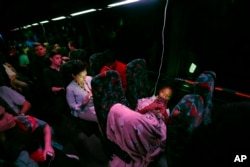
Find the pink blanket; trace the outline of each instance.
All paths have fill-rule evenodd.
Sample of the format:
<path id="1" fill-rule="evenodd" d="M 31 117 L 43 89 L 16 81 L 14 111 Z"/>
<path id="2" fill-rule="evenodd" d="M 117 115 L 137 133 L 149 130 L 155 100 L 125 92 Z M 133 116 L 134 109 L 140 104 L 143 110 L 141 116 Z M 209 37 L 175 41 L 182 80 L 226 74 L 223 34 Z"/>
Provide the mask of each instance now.
<path id="1" fill-rule="evenodd" d="M 167 128 L 165 124 L 162 120 L 157 118 L 153 113 L 149 112 L 145 114 L 141 114 L 135 111 L 134 111 L 123 105 L 118 103 L 112 106 L 109 113 L 107 123 L 107 135 L 108 139 L 116 143 L 125 151 L 131 156 L 132 160 L 129 164 L 127 164 L 116 156 L 113 157 L 112 161 L 110 161 L 110 167 L 144 167 L 148 166 L 150 162 L 154 161 L 159 154 L 164 151 L 166 144 L 166 138 Z"/>

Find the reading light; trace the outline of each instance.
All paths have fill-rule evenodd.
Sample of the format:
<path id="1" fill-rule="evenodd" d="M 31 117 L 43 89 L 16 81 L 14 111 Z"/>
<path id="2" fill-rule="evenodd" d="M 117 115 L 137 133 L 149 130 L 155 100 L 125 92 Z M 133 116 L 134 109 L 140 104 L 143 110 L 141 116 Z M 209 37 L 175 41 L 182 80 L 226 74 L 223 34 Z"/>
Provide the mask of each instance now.
<path id="1" fill-rule="evenodd" d="M 70 14 L 71 16 L 75 16 L 88 13 L 96 11 L 96 9 L 88 9 L 90 10 L 86 10 L 74 13 Z"/>
<path id="2" fill-rule="evenodd" d="M 47 20 L 39 22 L 42 24 L 50 22 Z"/>
<path id="3" fill-rule="evenodd" d="M 126 0 L 121 2 L 110 4 L 109 3 L 108 8 L 115 7 L 115 6 L 119 6 L 131 3 L 133 3 L 141 0 Z"/>
<path id="4" fill-rule="evenodd" d="M 187 88 L 191 87 L 187 84 L 183 84 L 182 86 Z"/>
<path id="5" fill-rule="evenodd" d="M 67 18 L 65 16 L 61 16 L 59 17 L 57 17 L 50 20 L 54 21 L 61 20 Z"/>
<path id="6" fill-rule="evenodd" d="M 19 30 L 19 28 L 16 28 L 14 29 L 9 30 L 12 32 Z M 1 33 L 0 35 L 0 39 L 4 40 L 3 39 Z"/>
<path id="7" fill-rule="evenodd" d="M 189 72 L 191 73 L 195 73 L 194 72 L 196 69 L 197 65 L 193 63 L 192 62 L 189 68 Z"/>

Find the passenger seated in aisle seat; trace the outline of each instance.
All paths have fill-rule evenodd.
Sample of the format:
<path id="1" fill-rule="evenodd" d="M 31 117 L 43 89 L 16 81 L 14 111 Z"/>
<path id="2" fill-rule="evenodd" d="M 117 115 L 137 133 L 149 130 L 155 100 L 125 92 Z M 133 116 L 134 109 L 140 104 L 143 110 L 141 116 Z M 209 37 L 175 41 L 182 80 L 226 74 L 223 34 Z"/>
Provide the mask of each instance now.
<path id="1" fill-rule="evenodd" d="M 71 114 L 75 117 L 80 118 L 85 120 L 97 122 L 97 119 L 93 102 L 92 93 L 91 82 L 92 78 L 91 76 L 87 76 L 87 70 L 85 64 L 81 62 L 77 62 L 72 68 L 72 80 L 69 84 L 66 89 L 66 96 L 68 104 L 71 110 Z"/>

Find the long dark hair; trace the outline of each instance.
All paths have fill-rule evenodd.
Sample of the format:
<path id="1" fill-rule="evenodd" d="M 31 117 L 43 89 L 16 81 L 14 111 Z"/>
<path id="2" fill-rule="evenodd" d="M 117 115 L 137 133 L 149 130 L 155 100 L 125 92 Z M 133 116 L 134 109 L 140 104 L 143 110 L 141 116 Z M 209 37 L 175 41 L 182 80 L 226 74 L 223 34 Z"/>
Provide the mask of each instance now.
<path id="1" fill-rule="evenodd" d="M 81 61 L 77 61 L 72 67 L 71 73 L 75 76 L 76 75 L 85 70 L 87 70 L 86 64 Z"/>
<path id="2" fill-rule="evenodd" d="M 66 86 L 71 82 L 73 78 L 72 79 L 72 75 L 76 75 L 82 71 L 88 68 L 87 67 L 81 60 L 71 60 L 65 63 L 61 66 L 61 71 L 63 74 L 65 81 Z"/>

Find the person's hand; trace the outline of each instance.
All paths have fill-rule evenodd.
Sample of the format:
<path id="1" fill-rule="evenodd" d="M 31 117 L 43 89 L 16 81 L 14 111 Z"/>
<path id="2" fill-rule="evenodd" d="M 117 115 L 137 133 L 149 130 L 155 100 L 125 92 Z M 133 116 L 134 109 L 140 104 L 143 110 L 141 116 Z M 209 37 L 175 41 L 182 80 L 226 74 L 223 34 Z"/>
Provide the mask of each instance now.
<path id="1" fill-rule="evenodd" d="M 165 106 L 164 105 L 159 103 L 154 102 L 152 103 L 147 106 L 147 110 L 150 111 L 148 110 L 152 111 L 157 112 L 159 113 L 162 109 L 165 109 Z"/>
<path id="2" fill-rule="evenodd" d="M 56 93 L 61 91 L 65 91 L 64 87 L 52 87 L 52 92 Z"/>
<path id="3" fill-rule="evenodd" d="M 154 102 L 150 104 L 148 110 L 152 112 L 158 117 L 160 114 L 162 118 L 163 118 L 164 122 L 168 122 L 167 121 L 169 117 L 166 111 L 166 108 L 164 104 Z"/>
<path id="4" fill-rule="evenodd" d="M 152 103 L 140 110 L 138 111 L 142 114 L 144 114 L 149 111 L 156 113 L 158 113 L 162 110 L 166 108 L 165 107 L 163 104 L 155 102 Z"/>
<path id="5" fill-rule="evenodd" d="M 66 88 L 62 87 L 61 86 L 60 91 L 65 91 L 65 89 Z"/>
<path id="6" fill-rule="evenodd" d="M 169 116 L 167 112 L 166 113 L 166 108 L 163 112 L 162 110 L 161 113 L 163 117 L 164 123 L 165 121 L 166 125 L 169 119 Z"/>
<path id="7" fill-rule="evenodd" d="M 85 105 L 92 99 L 92 95 L 89 93 L 85 99 L 83 100 L 82 104 Z"/>
<path id="8" fill-rule="evenodd" d="M 43 150 L 44 159 L 46 160 L 47 154 L 51 154 L 52 158 L 53 157 L 55 156 L 55 152 L 52 146 L 48 146 L 44 148 L 46 149 Z"/>

